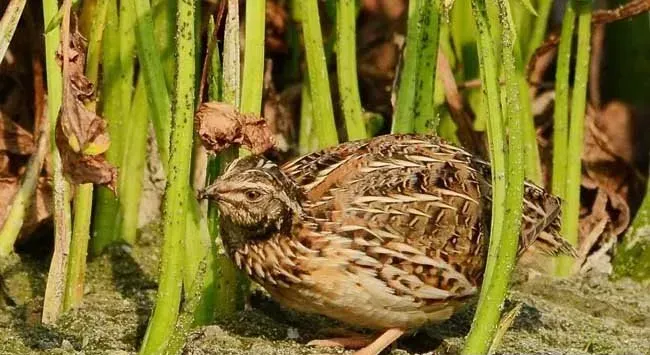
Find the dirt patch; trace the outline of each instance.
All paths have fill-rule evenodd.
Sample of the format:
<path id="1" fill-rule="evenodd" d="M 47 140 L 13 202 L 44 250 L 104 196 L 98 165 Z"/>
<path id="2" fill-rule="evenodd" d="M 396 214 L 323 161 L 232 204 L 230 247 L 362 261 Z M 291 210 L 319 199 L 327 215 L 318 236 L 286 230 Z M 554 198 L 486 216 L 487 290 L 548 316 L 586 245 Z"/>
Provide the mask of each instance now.
<path id="1" fill-rule="evenodd" d="M 155 298 L 160 228 L 153 223 L 143 230 L 135 248 L 115 246 L 104 255 L 89 262 L 84 302 L 81 308 L 65 314 L 56 325 L 49 327 L 38 324 L 40 306 L 48 264 L 47 260 L 38 260 L 27 255 L 0 260 L 0 354 L 132 354 L 137 352 Z M 627 280 L 611 282 L 606 275 L 593 273 L 578 279 L 556 280 L 523 269 L 518 271 L 506 307 L 510 308 L 519 302 L 523 303 L 522 310 L 503 340 L 497 354 L 648 354 L 650 350 L 650 288 Z M 251 298 L 251 307 L 229 319 L 196 330 L 189 335 L 185 354 L 276 354 L 337 354 L 350 353 L 337 349 L 315 349 L 303 345 L 311 339 L 341 334 L 341 325 L 321 317 L 301 314 L 283 309 L 258 290 Z M 471 323 L 473 306 L 469 307 L 447 322 L 424 328 L 400 341 L 391 354 L 457 354 Z"/>

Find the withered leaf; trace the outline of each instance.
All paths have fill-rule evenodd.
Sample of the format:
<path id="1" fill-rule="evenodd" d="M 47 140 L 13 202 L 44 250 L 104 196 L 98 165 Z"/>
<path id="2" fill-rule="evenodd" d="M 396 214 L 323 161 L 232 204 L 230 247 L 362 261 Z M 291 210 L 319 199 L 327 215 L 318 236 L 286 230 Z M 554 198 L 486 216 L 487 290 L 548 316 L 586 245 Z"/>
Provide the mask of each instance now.
<path id="1" fill-rule="evenodd" d="M 70 34 L 70 43 L 60 47 L 57 56 L 63 68 L 63 100 L 56 129 L 56 144 L 60 151 L 64 173 L 75 184 L 90 183 L 106 185 L 114 191 L 117 177 L 116 169 L 106 161 L 104 154 L 110 145 L 110 141 L 106 128 L 106 121 L 85 106 L 94 99 L 94 88 L 92 84 L 84 74 L 87 42 L 74 26 Z M 67 65 L 63 65 L 63 51 L 66 51 Z"/>
<path id="2" fill-rule="evenodd" d="M 104 185 L 114 192 L 116 187 L 117 177 L 117 170 L 105 159 L 104 154 L 96 155 L 87 155 L 76 152 L 69 147 L 61 130 L 61 126 L 57 124 L 56 137 L 56 144 L 60 151 L 63 168 L 67 178 L 72 182 L 76 184 L 90 183 Z"/>
<path id="3" fill-rule="evenodd" d="M 5 117 L 0 112 L 0 151 L 3 151 L 19 155 L 28 155 L 34 152 L 35 147 L 32 134 L 21 127 L 12 120 Z"/>
<path id="4" fill-rule="evenodd" d="M 265 120 L 257 115 L 249 114 L 242 114 L 237 111 L 234 106 L 219 102 L 208 102 L 202 104 L 195 116 L 195 128 L 205 148 L 212 152 L 217 153 L 233 145 L 243 145 L 256 154 L 262 153 L 274 146 L 274 142 L 273 135 Z"/>
<path id="5" fill-rule="evenodd" d="M 84 74 L 87 40 L 75 29 L 71 34 L 70 45 L 66 48 L 58 48 L 57 57 L 61 65 L 63 59 L 62 50 L 67 50 L 69 64 L 67 67 L 68 71 L 64 81 L 64 95 L 58 123 L 62 126 L 62 131 L 68 141 L 69 146 L 76 152 L 81 152 L 87 155 L 95 155 L 103 153 L 108 149 L 110 142 L 106 129 L 106 121 L 85 106 L 94 98 L 94 88 L 92 84 Z"/>
<path id="6" fill-rule="evenodd" d="M 41 177 L 39 179 L 35 194 L 31 201 L 33 201 L 27 213 L 21 233 L 21 235 L 28 235 L 37 227 L 46 220 L 52 216 L 52 194 L 51 185 L 46 178 Z M 20 177 L 0 177 L 0 199 L 3 201 L 12 201 L 16 193 L 20 187 Z M 9 211 L 10 203 L 4 203 L 0 205 L 0 226 L 2 226 Z"/>

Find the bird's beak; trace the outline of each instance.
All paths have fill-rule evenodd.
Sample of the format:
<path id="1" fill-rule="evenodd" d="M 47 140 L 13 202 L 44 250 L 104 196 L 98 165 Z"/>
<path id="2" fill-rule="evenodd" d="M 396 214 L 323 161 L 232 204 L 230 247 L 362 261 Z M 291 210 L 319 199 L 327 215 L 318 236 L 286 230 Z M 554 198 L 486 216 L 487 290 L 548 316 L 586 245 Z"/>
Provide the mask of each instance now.
<path id="1" fill-rule="evenodd" d="M 198 196 L 196 197 L 200 200 L 208 199 L 215 200 L 219 200 L 220 195 L 218 189 L 217 183 L 216 182 L 198 191 Z"/>

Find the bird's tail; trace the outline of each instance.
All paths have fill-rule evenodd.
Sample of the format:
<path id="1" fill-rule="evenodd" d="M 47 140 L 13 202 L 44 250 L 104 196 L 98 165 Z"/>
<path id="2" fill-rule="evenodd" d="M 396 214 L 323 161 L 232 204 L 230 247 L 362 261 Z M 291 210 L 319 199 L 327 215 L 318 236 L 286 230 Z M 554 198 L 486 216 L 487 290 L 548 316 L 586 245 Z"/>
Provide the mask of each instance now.
<path id="1" fill-rule="evenodd" d="M 573 246 L 560 235 L 562 215 L 561 212 L 561 200 L 543 189 L 531 183 L 526 182 L 524 191 L 523 214 L 521 229 L 519 248 L 519 255 L 532 246 L 543 253 L 555 256 L 562 255 L 577 256 L 577 252 Z"/>

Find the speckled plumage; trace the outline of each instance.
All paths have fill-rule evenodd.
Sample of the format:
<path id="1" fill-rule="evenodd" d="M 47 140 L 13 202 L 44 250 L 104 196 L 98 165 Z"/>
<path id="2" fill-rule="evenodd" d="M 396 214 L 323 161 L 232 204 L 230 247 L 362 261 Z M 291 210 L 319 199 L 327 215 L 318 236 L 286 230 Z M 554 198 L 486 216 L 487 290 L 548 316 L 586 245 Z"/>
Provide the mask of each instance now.
<path id="1" fill-rule="evenodd" d="M 237 266 L 268 290 L 273 297 L 286 306 L 302 311 L 319 313 L 354 325 L 377 329 L 397 328 L 406 330 L 416 328 L 428 322 L 446 320 L 471 297 L 476 295 L 481 282 L 486 259 L 491 204 L 490 169 L 487 163 L 432 136 L 404 135 L 386 135 L 362 141 L 351 142 L 298 158 L 280 167 L 258 156 L 245 157 L 232 163 L 222 177 L 205 190 L 205 194 L 217 202 L 221 211 L 222 235 L 227 251 Z M 571 254 L 574 250 L 559 236 L 560 204 L 559 199 L 526 182 L 519 253 L 523 252 L 534 243 L 546 252 Z"/>

